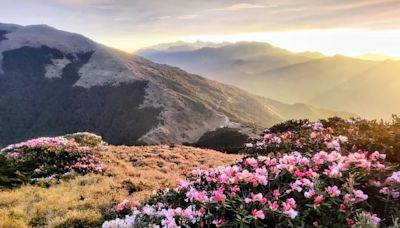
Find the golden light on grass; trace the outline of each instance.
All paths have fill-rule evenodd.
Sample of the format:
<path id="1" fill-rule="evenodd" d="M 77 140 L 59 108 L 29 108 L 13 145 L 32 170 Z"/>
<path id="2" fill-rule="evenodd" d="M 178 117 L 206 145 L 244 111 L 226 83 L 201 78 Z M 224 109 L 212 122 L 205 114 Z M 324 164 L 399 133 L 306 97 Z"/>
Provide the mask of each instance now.
<path id="1" fill-rule="evenodd" d="M 79 225 L 81 227 L 91 227 L 101 225 L 103 219 L 102 213 L 110 208 L 113 204 L 121 201 L 126 198 L 140 201 L 148 197 L 154 189 L 159 189 L 175 186 L 178 180 L 184 177 L 185 173 L 196 168 L 232 164 L 239 155 L 229 155 L 214 151 L 182 146 L 171 148 L 167 146 L 131 147 L 119 146 L 109 146 L 101 149 L 104 155 L 103 160 L 107 165 L 107 171 L 102 175 L 91 174 L 84 176 L 79 176 L 71 180 L 52 185 L 47 188 L 38 186 L 27 185 L 17 189 L 0 191 L 0 228 L 16 228 L 37 226 L 42 227 L 71 227 Z"/>

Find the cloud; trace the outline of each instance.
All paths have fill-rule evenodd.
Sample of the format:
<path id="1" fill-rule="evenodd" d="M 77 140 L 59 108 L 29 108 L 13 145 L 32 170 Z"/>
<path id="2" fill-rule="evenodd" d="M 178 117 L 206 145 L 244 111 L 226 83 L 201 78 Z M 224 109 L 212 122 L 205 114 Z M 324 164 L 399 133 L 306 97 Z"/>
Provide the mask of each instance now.
<path id="1" fill-rule="evenodd" d="M 113 21 L 120 22 L 132 21 L 131 20 L 131 18 L 127 17 L 116 17 L 118 18 L 113 18 Z"/>
<path id="2" fill-rule="evenodd" d="M 186 15 L 178 16 L 177 19 L 182 20 L 188 20 L 195 19 L 199 17 L 199 15 L 195 14 L 190 14 Z"/>
<path id="3" fill-rule="evenodd" d="M 224 8 L 216 9 L 214 10 L 221 11 L 236 11 L 248 9 L 259 9 L 266 8 L 266 6 L 258 4 L 244 3 L 238 3 Z"/>
<path id="4" fill-rule="evenodd" d="M 56 0 L 56 2 L 57 2 L 68 5 L 85 5 L 102 4 L 110 3 L 113 1 L 111 0 Z"/>
<path id="5" fill-rule="evenodd" d="M 386 29 L 400 29 L 400 0 L 394 0 L 290 0 L 173 0 L 30 0 L 20 1 L 12 0 L 0 0 L 2 4 L 0 8 L 0 21 L 23 24 L 48 24 L 61 29 L 84 34 L 97 40 L 108 40 L 110 36 L 127 37 L 133 37 L 132 46 L 145 42 L 147 46 L 151 40 L 169 41 L 183 37 L 199 35 L 238 34 L 295 30 L 343 28 Z"/>
<path id="6" fill-rule="evenodd" d="M 365 7 L 373 7 L 377 5 L 390 3 L 394 1 L 392 0 L 368 0 L 364 1 L 351 1 L 340 3 L 326 7 L 329 9 L 336 10 L 342 10 L 355 9 Z"/>
<path id="7" fill-rule="evenodd" d="M 159 17 L 154 17 L 150 19 L 157 20 L 166 20 L 171 18 L 171 16 L 157 16 Z"/>

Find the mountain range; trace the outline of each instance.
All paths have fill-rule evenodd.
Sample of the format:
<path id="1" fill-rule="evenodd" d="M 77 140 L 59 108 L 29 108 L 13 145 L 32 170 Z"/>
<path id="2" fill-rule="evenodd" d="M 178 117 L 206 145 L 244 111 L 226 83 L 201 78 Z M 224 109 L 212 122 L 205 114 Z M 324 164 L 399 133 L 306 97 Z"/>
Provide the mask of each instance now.
<path id="1" fill-rule="evenodd" d="M 236 86 L 256 94 L 289 103 L 305 103 L 332 110 L 340 110 L 371 118 L 388 118 L 393 114 L 400 113 L 399 101 L 400 97 L 400 61 L 373 61 L 347 57 L 342 55 L 326 56 L 317 52 L 310 52 L 294 53 L 284 49 L 273 46 L 267 43 L 253 42 L 224 43 L 220 45 L 203 43 L 202 46 L 179 42 L 180 43 L 163 44 L 161 49 L 157 46 L 139 50 L 137 54 L 153 61 L 176 66 L 188 71 L 203 75 L 203 76 Z"/>
<path id="2" fill-rule="evenodd" d="M 252 94 L 236 87 L 227 85 L 192 74 L 175 67 L 152 62 L 144 58 L 104 46 L 78 34 L 61 31 L 46 25 L 23 26 L 10 24 L 0 24 L 0 144 L 4 145 L 39 136 L 52 136 L 81 131 L 93 132 L 103 136 L 106 141 L 113 144 L 127 144 L 194 143 L 205 134 L 223 127 L 236 129 L 251 135 L 251 129 L 263 128 L 286 119 L 297 118 L 322 118 L 334 115 L 348 116 L 349 114 L 322 109 L 304 104 L 291 105 Z"/>

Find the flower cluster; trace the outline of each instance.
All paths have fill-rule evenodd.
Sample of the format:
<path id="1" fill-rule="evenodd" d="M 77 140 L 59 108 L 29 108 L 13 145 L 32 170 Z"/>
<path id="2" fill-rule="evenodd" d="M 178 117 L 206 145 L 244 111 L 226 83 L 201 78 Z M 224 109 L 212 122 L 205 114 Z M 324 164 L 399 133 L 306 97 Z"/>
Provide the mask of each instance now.
<path id="1" fill-rule="evenodd" d="M 102 164 L 100 162 L 98 152 L 93 148 L 82 146 L 72 139 L 68 139 L 64 137 L 43 137 L 8 146 L 0 151 L 0 156 L 5 157 L 6 161 L 9 166 L 13 167 L 14 171 L 29 178 L 38 178 L 64 174 L 73 171 L 80 173 L 97 172 L 102 172 L 103 168 Z"/>
<path id="2" fill-rule="evenodd" d="M 333 128 L 324 128 L 320 122 L 316 122 L 303 127 L 302 131 L 289 131 L 274 133 L 267 129 L 263 135 L 259 138 L 254 140 L 254 142 L 245 144 L 248 153 L 267 154 L 271 152 L 277 152 L 298 151 L 304 153 L 312 153 L 321 151 L 330 151 L 343 152 L 349 148 L 349 140 L 347 136 L 341 135 L 335 135 L 335 132 Z"/>
<path id="3" fill-rule="evenodd" d="M 336 136 L 343 135 L 347 136 L 349 142 L 341 145 L 343 149 L 351 150 L 354 146 L 356 148 L 367 149 L 370 151 L 379 151 L 387 156 L 386 161 L 400 164 L 400 158 L 399 154 L 400 150 L 400 145 L 399 141 L 400 133 L 400 116 L 396 115 L 393 115 L 391 121 L 375 120 L 369 120 L 361 118 L 341 119 L 343 118 L 335 117 L 329 118 L 316 123 L 311 122 L 308 120 L 290 120 L 274 125 L 267 130 L 267 133 L 280 134 L 291 131 L 293 139 L 298 139 L 301 141 L 306 143 L 306 145 L 302 147 L 297 147 L 300 152 L 309 149 L 308 144 L 317 148 L 318 144 L 309 144 L 311 142 L 306 140 L 312 131 L 318 132 L 330 129 Z M 255 142 L 251 143 L 249 148 L 255 149 Z M 294 145 L 295 140 L 293 140 Z"/>
<path id="4" fill-rule="evenodd" d="M 369 153 L 361 151 L 343 154 L 333 149 L 329 152 L 321 151 L 312 155 L 296 152 L 271 154 L 267 156 L 251 156 L 238 160 L 235 165 L 205 169 L 199 169 L 193 170 L 186 181 L 181 181 L 175 189 L 166 191 L 161 191 L 151 198 L 147 204 L 133 208 L 131 214 L 125 218 L 108 221 L 103 224 L 103 228 L 122 227 L 166 227 L 191 226 L 195 227 L 224 226 L 242 226 L 247 227 L 272 225 L 276 227 L 301 226 L 305 224 L 326 227 L 344 227 L 355 224 L 361 219 L 367 218 L 374 224 L 379 224 L 380 220 L 375 211 L 371 211 L 369 204 L 369 187 L 368 183 L 372 180 L 377 180 L 385 174 L 384 155 L 377 152 Z M 399 176 L 395 173 L 387 179 L 397 181 Z M 329 142 L 337 139 L 332 137 Z"/>

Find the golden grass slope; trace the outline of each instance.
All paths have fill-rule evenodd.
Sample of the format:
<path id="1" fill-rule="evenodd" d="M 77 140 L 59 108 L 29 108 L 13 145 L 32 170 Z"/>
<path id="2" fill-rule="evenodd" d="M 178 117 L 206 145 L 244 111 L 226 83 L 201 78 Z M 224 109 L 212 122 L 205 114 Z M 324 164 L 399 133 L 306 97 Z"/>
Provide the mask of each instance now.
<path id="1" fill-rule="evenodd" d="M 149 196 L 154 189 L 170 187 L 174 186 L 180 178 L 184 178 L 185 173 L 195 168 L 223 165 L 232 163 L 239 156 L 225 154 L 215 151 L 182 146 L 178 146 L 171 148 L 167 146 L 152 146 L 138 147 L 116 146 L 107 146 L 99 149 L 104 153 L 103 161 L 107 164 L 107 169 L 103 175 L 93 174 L 82 176 L 45 187 L 27 185 L 17 189 L 0 191 L 0 228 L 45 227 L 92 227 L 101 226 L 103 219 L 103 212 L 109 209 L 114 203 L 119 202 L 125 198 L 140 201 Z"/>

